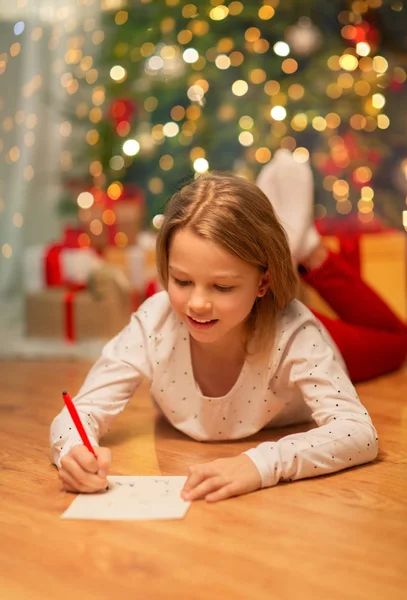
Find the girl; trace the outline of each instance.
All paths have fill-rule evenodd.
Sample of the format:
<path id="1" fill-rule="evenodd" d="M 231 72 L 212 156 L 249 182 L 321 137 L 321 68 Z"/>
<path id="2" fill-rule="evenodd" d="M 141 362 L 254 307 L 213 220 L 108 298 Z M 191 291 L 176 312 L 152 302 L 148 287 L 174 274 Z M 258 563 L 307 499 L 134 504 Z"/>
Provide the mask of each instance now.
<path id="1" fill-rule="evenodd" d="M 176 193 L 169 202 L 157 242 L 157 264 L 164 291 L 148 299 L 132 317 L 128 327 L 107 344 L 74 401 L 97 453 L 97 459 L 85 448 L 74 431 L 65 407 L 51 425 L 52 456 L 64 486 L 68 491 L 95 492 L 107 486 L 106 476 L 111 460 L 109 449 L 98 447 L 98 442 L 125 406 L 143 377 L 149 378 L 153 400 L 174 427 L 198 441 L 232 440 L 247 437 L 266 427 L 278 427 L 314 420 L 319 428 L 261 444 L 238 456 L 192 466 L 182 493 L 183 499 L 216 501 L 287 481 L 329 473 L 373 460 L 378 450 L 376 432 L 349 379 L 343 359 L 326 330 L 310 311 L 296 299 L 297 279 L 286 236 L 267 197 L 252 183 L 228 174 L 210 174 L 199 178 Z"/>

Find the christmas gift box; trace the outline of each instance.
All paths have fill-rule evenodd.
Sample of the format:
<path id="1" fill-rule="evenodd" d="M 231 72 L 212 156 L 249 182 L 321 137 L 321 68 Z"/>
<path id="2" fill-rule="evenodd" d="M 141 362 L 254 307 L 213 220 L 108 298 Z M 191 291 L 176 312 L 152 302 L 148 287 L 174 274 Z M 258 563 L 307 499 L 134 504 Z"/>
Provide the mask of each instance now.
<path id="1" fill-rule="evenodd" d="M 115 335 L 128 323 L 131 312 L 131 298 L 129 294 L 125 295 L 113 293 L 100 297 L 85 289 L 78 290 L 58 288 L 55 287 L 27 293 L 25 298 L 26 320 L 26 335 L 31 337 L 52 338 L 61 338 L 68 342 L 72 342 L 89 338 L 109 339 Z"/>
<path id="2" fill-rule="evenodd" d="M 79 211 L 79 217 L 90 239 L 91 246 L 99 249 L 103 249 L 110 245 L 114 246 L 125 244 L 131 245 L 135 243 L 143 222 L 144 214 L 144 195 L 141 189 L 137 186 L 129 184 L 123 185 L 116 182 L 114 191 L 106 192 L 98 188 L 90 188 L 89 192 L 93 195 L 94 201 L 90 207 Z"/>
<path id="3" fill-rule="evenodd" d="M 105 249 L 102 254 L 103 259 L 108 263 L 121 269 L 129 279 L 132 288 L 138 292 L 142 297 L 148 297 L 154 289 L 158 291 L 159 287 L 157 274 L 156 261 L 156 235 L 152 232 L 144 231 L 139 234 L 136 244 L 123 248 L 111 246 Z"/>
<path id="4" fill-rule="evenodd" d="M 317 226 L 322 236 L 323 243 L 334 252 L 340 252 L 359 273 L 364 281 L 370 285 L 403 321 L 407 321 L 406 285 L 407 281 L 407 237 L 404 232 L 384 227 L 381 223 L 375 220 L 369 224 L 363 225 L 350 218 L 341 220 L 326 218 L 317 222 Z M 337 318 L 336 314 L 314 290 L 304 284 L 302 290 L 302 300 L 313 309 L 329 317 Z"/>
<path id="5" fill-rule="evenodd" d="M 95 249 L 86 247 L 80 247 L 79 242 L 80 235 L 83 231 L 68 227 L 64 230 L 62 240 L 45 245 L 30 246 L 23 253 L 23 287 L 26 292 L 38 292 L 48 287 L 59 287 L 67 285 L 85 285 L 90 274 L 101 265 L 102 261 Z"/>

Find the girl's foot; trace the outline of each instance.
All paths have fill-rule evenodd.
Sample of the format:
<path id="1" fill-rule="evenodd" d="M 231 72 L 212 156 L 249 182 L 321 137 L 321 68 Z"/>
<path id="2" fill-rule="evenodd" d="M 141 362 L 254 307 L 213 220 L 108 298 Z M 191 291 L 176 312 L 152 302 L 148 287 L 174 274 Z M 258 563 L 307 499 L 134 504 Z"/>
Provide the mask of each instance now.
<path id="1" fill-rule="evenodd" d="M 319 235 L 313 225 L 313 196 L 314 192 L 312 171 L 308 163 L 299 163 L 295 161 L 291 152 L 285 149 L 279 149 L 270 162 L 263 167 L 258 176 L 256 183 L 269 199 L 282 225 L 286 231 L 294 263 L 302 263 L 312 250 L 319 242 Z"/>

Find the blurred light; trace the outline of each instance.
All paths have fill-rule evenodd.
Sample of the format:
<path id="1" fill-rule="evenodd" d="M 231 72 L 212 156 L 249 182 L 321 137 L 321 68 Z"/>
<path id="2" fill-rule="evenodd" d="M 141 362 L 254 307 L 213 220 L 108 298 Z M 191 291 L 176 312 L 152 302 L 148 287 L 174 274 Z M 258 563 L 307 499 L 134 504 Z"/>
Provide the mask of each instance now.
<path id="1" fill-rule="evenodd" d="M 199 54 L 196 49 L 192 48 L 187 48 L 183 53 L 183 59 L 186 63 L 191 64 L 196 62 L 199 58 Z"/>
<path id="2" fill-rule="evenodd" d="M 388 116 L 383 114 L 377 116 L 377 124 L 379 129 L 387 129 L 390 125 L 390 120 Z"/>
<path id="3" fill-rule="evenodd" d="M 363 186 L 361 190 L 361 197 L 367 200 L 372 200 L 374 196 L 374 190 L 369 186 Z"/>
<path id="4" fill-rule="evenodd" d="M 241 13 L 242 12 L 244 8 L 243 4 L 239 1 L 234 1 L 230 3 L 228 7 L 229 9 L 229 14 L 233 15 L 237 15 Z"/>
<path id="5" fill-rule="evenodd" d="M 123 232 L 117 232 L 114 237 L 114 241 L 117 247 L 122 248 L 124 248 L 128 246 L 128 236 Z"/>
<path id="6" fill-rule="evenodd" d="M 107 209 L 103 211 L 102 216 L 102 220 L 105 224 L 109 226 L 114 224 L 116 221 L 116 216 L 113 210 L 109 209 Z"/>
<path id="7" fill-rule="evenodd" d="M 249 132 L 247 131 L 243 131 L 245 132 L 241 132 L 238 138 L 240 144 L 245 147 L 248 147 L 252 145 L 254 141 L 253 135 Z"/>
<path id="8" fill-rule="evenodd" d="M 342 94 L 342 89 L 340 85 L 336 83 L 332 83 L 327 86 L 326 91 L 327 96 L 333 99 L 339 98 Z"/>
<path id="9" fill-rule="evenodd" d="M 275 106 L 271 109 L 270 114 L 273 119 L 277 121 L 281 121 L 285 119 L 287 115 L 286 109 L 282 106 Z"/>
<path id="10" fill-rule="evenodd" d="M 358 60 L 355 56 L 348 54 L 343 54 L 339 59 L 339 63 L 342 68 L 348 71 L 352 71 L 356 69 L 358 66 Z"/>
<path id="11" fill-rule="evenodd" d="M 127 73 L 125 69 L 121 66 L 117 65 L 113 67 L 112 67 L 110 71 L 110 76 L 114 81 L 118 82 L 123 81 L 126 77 Z"/>
<path id="12" fill-rule="evenodd" d="M 381 94 L 379 93 L 375 93 L 377 94 L 373 94 L 372 99 L 372 104 L 374 108 L 378 109 L 383 108 L 386 102 L 386 101 L 385 97 Z"/>
<path id="13" fill-rule="evenodd" d="M 370 93 L 371 87 L 369 83 L 365 81 L 361 80 L 355 83 L 354 88 L 356 94 L 360 96 L 364 96 Z"/>
<path id="14" fill-rule="evenodd" d="M 168 155 L 163 155 L 159 160 L 159 164 L 162 170 L 168 171 L 172 169 L 174 164 L 174 160 L 173 157 L 167 154 Z"/>
<path id="15" fill-rule="evenodd" d="M 158 101 L 156 97 L 151 96 L 147 98 L 146 98 L 144 102 L 144 109 L 148 112 L 152 112 L 156 109 L 158 105 Z"/>
<path id="16" fill-rule="evenodd" d="M 229 57 L 231 62 L 231 65 L 235 67 L 238 66 L 240 66 L 244 61 L 244 56 L 241 52 L 235 51 L 231 53 Z"/>
<path id="17" fill-rule="evenodd" d="M 115 182 L 111 183 L 107 189 L 107 194 L 112 200 L 116 200 L 119 199 L 122 194 L 123 190 L 123 185 L 119 182 Z"/>
<path id="18" fill-rule="evenodd" d="M 230 59 L 227 55 L 223 54 L 219 54 L 215 60 L 215 65 L 220 69 L 224 70 L 230 67 L 231 63 Z"/>
<path id="19" fill-rule="evenodd" d="M 200 104 L 202 103 L 204 95 L 204 91 L 201 86 L 195 85 L 193 85 L 188 89 L 187 94 L 188 98 L 192 101 L 198 102 Z"/>
<path id="20" fill-rule="evenodd" d="M 258 68 L 251 70 L 249 77 L 250 77 L 250 81 L 255 84 L 259 84 L 265 81 L 266 77 L 267 77 L 266 72 L 262 69 Z"/>
<path id="21" fill-rule="evenodd" d="M 255 155 L 256 161 L 262 164 L 264 164 L 270 161 L 271 157 L 271 153 L 268 147 L 261 147 L 256 150 Z"/>
<path id="22" fill-rule="evenodd" d="M 219 21 L 224 19 L 228 16 L 229 12 L 229 10 L 226 6 L 222 5 L 221 5 L 214 8 L 210 11 L 209 15 L 212 20 Z"/>
<path id="23" fill-rule="evenodd" d="M 297 113 L 293 118 L 291 122 L 291 127 L 296 131 L 300 131 L 304 130 L 307 126 L 308 122 L 308 118 L 306 114 L 304 113 Z"/>
<path id="24" fill-rule="evenodd" d="M 22 21 L 18 21 L 14 26 L 14 33 L 15 35 L 19 35 L 24 32 L 25 27 L 25 23 Z"/>
<path id="25" fill-rule="evenodd" d="M 288 95 L 291 99 L 296 100 L 297 100 L 301 99 L 304 95 L 305 91 L 303 86 L 299 84 L 293 84 L 289 86 L 288 91 Z"/>
<path id="26" fill-rule="evenodd" d="M 148 68 L 154 71 L 157 71 L 161 69 L 164 65 L 164 60 L 160 57 L 162 56 L 152 56 L 148 61 L 147 66 L 148 64 Z"/>
<path id="27" fill-rule="evenodd" d="M 339 76 L 337 80 L 338 84 L 343 88 L 348 89 L 352 87 L 354 82 L 354 80 L 353 76 L 349 73 L 344 73 L 340 75 Z"/>
<path id="28" fill-rule="evenodd" d="M 259 18 L 263 20 L 267 20 L 272 18 L 274 16 L 275 12 L 274 8 L 273 7 L 268 5 L 264 5 L 259 9 L 258 14 Z"/>
<path id="29" fill-rule="evenodd" d="M 103 170 L 102 165 L 100 161 L 94 161 L 90 164 L 89 169 L 89 171 L 91 175 L 95 177 L 99 177 L 103 172 Z"/>
<path id="30" fill-rule="evenodd" d="M 338 128 L 341 122 L 341 119 L 339 115 L 335 113 L 330 113 L 325 116 L 325 120 L 328 128 L 333 129 Z"/>
<path id="31" fill-rule="evenodd" d="M 12 249 L 10 245 L 11 244 L 5 243 L 2 247 L 2 253 L 5 258 L 10 258 L 12 255 Z"/>
<path id="32" fill-rule="evenodd" d="M 323 131 L 327 128 L 327 124 L 324 118 L 320 116 L 317 116 L 313 118 L 312 123 L 313 128 L 318 131 Z"/>
<path id="33" fill-rule="evenodd" d="M 101 221 L 97 219 L 95 219 L 90 222 L 89 227 L 90 230 L 93 235 L 97 236 L 101 234 L 103 230 L 103 226 Z"/>
<path id="34" fill-rule="evenodd" d="M 373 68 L 375 72 L 380 73 L 384 73 L 387 71 L 388 67 L 388 63 L 386 59 L 380 56 L 375 56 L 373 59 Z"/>
<path id="35" fill-rule="evenodd" d="M 279 56 L 283 57 L 288 55 L 290 52 L 290 48 L 289 46 L 286 42 L 280 41 L 276 43 L 275 43 L 273 47 L 274 52 Z"/>
<path id="36" fill-rule="evenodd" d="M 407 210 L 405 210 L 403 211 L 402 212 L 403 226 L 407 232 Z"/>
<path id="37" fill-rule="evenodd" d="M 128 14 L 127 11 L 119 11 L 115 16 L 115 22 L 117 25 L 121 25 L 127 22 L 128 18 Z"/>
<path id="38" fill-rule="evenodd" d="M 243 116 L 239 119 L 239 126 L 243 129 L 251 129 L 254 125 L 254 120 L 249 116 L 245 116 L 247 115 Z"/>
<path id="39" fill-rule="evenodd" d="M 356 52 L 361 56 L 365 57 L 369 55 L 371 50 L 370 45 L 366 42 L 360 42 L 356 44 Z"/>
<path id="40" fill-rule="evenodd" d="M 372 172 L 370 168 L 361 166 L 354 170 L 353 175 L 355 179 L 358 183 L 366 183 L 371 180 L 372 176 Z"/>
<path id="41" fill-rule="evenodd" d="M 350 119 L 350 124 L 353 129 L 358 130 L 362 130 L 366 125 L 366 119 L 363 115 L 359 114 L 354 114 Z"/>
<path id="42" fill-rule="evenodd" d="M 297 71 L 298 67 L 298 65 L 297 61 L 291 58 L 287 58 L 289 59 L 284 60 L 281 66 L 282 71 L 287 74 L 292 74 Z"/>
<path id="43" fill-rule="evenodd" d="M 14 225 L 18 228 L 21 228 L 23 225 L 23 217 L 20 212 L 16 212 L 13 216 L 12 220 Z"/>
<path id="44" fill-rule="evenodd" d="M 84 192 L 80 193 L 77 198 L 77 203 L 80 208 L 85 209 L 89 208 L 93 205 L 94 201 L 94 199 L 93 195 L 89 192 Z"/>
<path id="45" fill-rule="evenodd" d="M 140 149 L 140 145 L 138 141 L 133 139 L 129 139 L 131 140 L 126 140 L 123 145 L 123 152 L 128 156 L 132 156 L 136 155 L 139 151 Z"/>
<path id="46" fill-rule="evenodd" d="M 232 85 L 232 91 L 234 95 L 238 96 L 242 96 L 246 94 L 248 90 L 248 85 L 246 81 L 242 80 L 236 80 Z"/>
<path id="47" fill-rule="evenodd" d="M 176 136 L 179 132 L 179 126 L 177 123 L 170 121 L 172 122 L 167 122 L 163 127 L 163 132 L 165 136 L 171 138 Z"/>
<path id="48" fill-rule="evenodd" d="M 194 161 L 193 166 L 194 170 L 198 173 L 202 173 L 206 172 L 209 168 L 209 164 L 207 160 L 204 158 L 199 158 Z"/>
<path id="49" fill-rule="evenodd" d="M 348 200 L 343 200 L 345 201 L 338 202 L 336 206 L 336 209 L 339 214 L 344 214 L 342 215 L 349 214 L 352 210 L 352 205 L 350 201 Z"/>
<path id="50" fill-rule="evenodd" d="M 328 60 L 327 63 L 330 70 L 337 71 L 341 69 L 341 66 L 339 61 L 340 57 L 336 55 L 332 55 Z"/>
<path id="51" fill-rule="evenodd" d="M 334 181 L 331 188 L 335 195 L 339 197 L 344 197 L 348 195 L 349 193 L 349 185 L 347 181 L 342 179 L 337 179 L 339 180 Z"/>
<path id="52" fill-rule="evenodd" d="M 280 90 L 280 85 L 277 81 L 273 80 L 268 80 L 264 86 L 264 90 L 267 95 L 272 96 L 276 95 Z"/>
<path id="53" fill-rule="evenodd" d="M 299 147 L 294 150 L 293 154 L 293 158 L 296 162 L 300 163 L 304 163 L 308 161 L 309 159 L 309 152 L 306 148 L 302 147 Z"/>
<path id="54" fill-rule="evenodd" d="M 152 177 L 148 182 L 148 189 L 154 194 L 159 194 L 163 192 L 164 187 L 162 179 L 158 177 Z"/>
<path id="55" fill-rule="evenodd" d="M 152 222 L 153 226 L 158 230 L 161 228 L 165 218 L 163 214 L 158 214 L 153 217 Z"/>
<path id="56" fill-rule="evenodd" d="M 261 35 L 261 34 L 260 30 L 256 27 L 251 27 L 246 30 L 245 34 L 245 38 L 247 42 L 252 43 L 259 39 Z"/>
<path id="57" fill-rule="evenodd" d="M 109 166 L 114 170 L 120 170 L 125 167 L 125 162 L 122 156 L 117 155 L 113 156 L 112 156 L 109 162 Z"/>

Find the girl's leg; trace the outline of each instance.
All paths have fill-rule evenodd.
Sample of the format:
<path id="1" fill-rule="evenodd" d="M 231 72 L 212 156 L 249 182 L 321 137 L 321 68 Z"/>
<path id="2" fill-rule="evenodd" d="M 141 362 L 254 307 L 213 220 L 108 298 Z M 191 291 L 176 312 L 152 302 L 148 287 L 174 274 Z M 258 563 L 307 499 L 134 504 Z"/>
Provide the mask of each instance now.
<path id="1" fill-rule="evenodd" d="M 359 276 L 340 255 L 320 250 L 319 256 L 322 262 L 319 267 L 307 272 L 300 268 L 304 281 L 315 289 L 328 303 L 338 315 L 340 319 L 332 319 L 318 313 L 314 313 L 324 325 L 336 343 L 345 361 L 352 381 L 356 382 L 376 377 L 397 369 L 404 363 L 407 355 L 407 327 L 391 310 L 386 304 Z"/>
<path id="2" fill-rule="evenodd" d="M 392 311 L 373 289 L 363 281 L 357 272 L 351 268 L 341 255 L 325 250 L 324 259 L 318 268 L 314 268 L 308 272 L 300 268 L 301 275 L 305 282 L 316 290 L 320 295 L 334 310 L 340 319 L 347 323 L 371 328 L 380 331 L 395 331 L 399 332 L 407 337 L 407 327 Z"/>
<path id="3" fill-rule="evenodd" d="M 407 356 L 407 333 L 403 332 L 379 330 L 363 326 L 359 326 L 336 319 L 332 319 L 313 311 L 315 315 L 322 323 L 328 331 L 338 347 L 343 357 L 351 379 L 354 383 L 380 376 L 400 368 L 403 364 Z"/>

